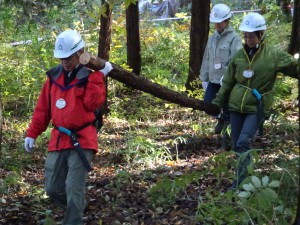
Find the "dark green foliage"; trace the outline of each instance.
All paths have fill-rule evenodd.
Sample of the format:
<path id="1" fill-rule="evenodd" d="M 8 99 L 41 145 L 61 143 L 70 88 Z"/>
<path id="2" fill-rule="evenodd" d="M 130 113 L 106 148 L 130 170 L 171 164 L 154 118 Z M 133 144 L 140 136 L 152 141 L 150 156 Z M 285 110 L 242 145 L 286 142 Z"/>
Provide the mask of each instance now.
<path id="1" fill-rule="evenodd" d="M 152 210 L 158 206 L 168 210 L 183 201 L 196 202 L 196 211 L 192 213 L 200 224 L 264 224 L 288 224 L 295 214 L 296 195 L 298 180 L 297 168 L 299 164 L 298 131 L 298 123 L 299 117 L 294 108 L 297 96 L 297 85 L 295 80 L 279 75 L 279 79 L 274 89 L 275 101 L 274 110 L 265 124 L 266 136 L 271 142 L 263 149 L 253 149 L 254 163 L 248 168 L 250 173 L 262 182 L 268 178 L 267 185 L 274 181 L 281 181 L 278 187 L 255 187 L 252 180 L 248 180 L 244 196 L 229 190 L 234 177 L 235 155 L 231 152 L 220 153 L 215 151 L 216 137 L 212 135 L 214 120 L 201 112 L 196 112 L 168 103 L 109 79 L 108 90 L 108 100 L 110 112 L 99 136 L 101 153 L 94 165 L 99 168 L 92 177 L 92 185 L 97 185 L 103 175 L 101 169 L 112 167 L 114 176 L 109 178 L 112 184 L 91 189 L 106 191 L 104 196 L 100 193 L 96 202 L 108 196 L 104 201 L 99 203 L 108 209 L 111 203 L 116 207 L 125 200 L 135 199 L 132 194 L 137 192 L 135 184 L 146 184 L 141 194 L 147 201 L 151 200 L 148 207 Z M 98 19 L 102 12 L 97 6 L 98 1 L 18 1 L 0 0 L 0 46 L 0 80 L 5 118 L 2 149 L 0 186 L 1 202 L 9 198 L 15 198 L 15 193 L 26 190 L 29 198 L 33 196 L 41 199 L 42 188 L 31 180 L 23 180 L 28 172 L 42 171 L 50 128 L 37 140 L 34 154 L 25 154 L 23 148 L 24 134 L 38 95 L 45 79 L 45 71 L 60 62 L 53 58 L 53 47 L 56 36 L 60 31 L 71 28 L 81 31 L 88 45 L 86 50 L 96 55 L 98 40 Z M 141 22 L 142 64 L 142 76 L 178 92 L 183 92 L 188 71 L 189 39 L 189 20 L 165 24 Z M 250 6 L 263 8 L 270 27 L 267 33 L 267 40 L 278 48 L 286 49 L 291 25 L 282 13 L 279 7 L 270 1 L 260 1 Z M 126 35 L 124 15 L 124 5 L 118 3 L 114 11 L 110 61 L 130 70 L 126 64 Z M 42 209 L 47 203 L 41 201 L 37 205 L 36 198 L 30 201 L 34 203 L 34 212 L 49 219 L 50 212 Z M 201 157 L 201 163 L 183 168 L 177 165 L 184 161 L 187 165 L 192 157 Z M 235 10 L 248 6 L 253 1 L 230 1 Z M 243 14 L 235 16 L 231 21 L 237 29 Z M 198 89 L 189 95 L 203 99 L 203 89 Z M 30 44 L 13 45 L 9 43 L 31 40 Z M 125 199 L 124 190 L 134 187 L 132 193 Z M 194 147 L 188 143 L 189 139 L 199 140 Z M 200 87 L 199 80 L 195 80 L 195 86 Z M 250 192 L 251 187 L 250 183 L 256 188 Z M 133 170 L 140 176 L 135 176 Z M 25 9 L 27 3 L 30 7 Z M 37 180 L 41 182 L 40 176 Z M 206 137 L 210 142 L 205 141 Z"/>

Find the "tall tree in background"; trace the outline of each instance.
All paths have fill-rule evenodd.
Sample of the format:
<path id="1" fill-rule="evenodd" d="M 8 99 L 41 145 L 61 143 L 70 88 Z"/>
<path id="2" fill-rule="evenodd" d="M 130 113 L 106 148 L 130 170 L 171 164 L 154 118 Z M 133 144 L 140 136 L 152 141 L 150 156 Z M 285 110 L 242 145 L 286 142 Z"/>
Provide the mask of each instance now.
<path id="1" fill-rule="evenodd" d="M 300 0 L 295 0 L 294 3 L 294 11 L 293 16 L 292 29 L 290 42 L 289 47 L 289 53 L 293 55 L 298 52 L 299 54 L 300 50 L 300 8 Z"/>
<path id="2" fill-rule="evenodd" d="M 293 225 L 300 225 L 300 164 L 298 164 L 298 202 L 297 206 L 296 215 Z M 298 98 L 299 100 L 300 92 L 300 81 L 299 79 L 300 75 L 299 73 L 298 80 Z M 298 102 L 298 113 L 300 113 L 300 105 Z M 296 0 L 296 2 L 298 1 L 298 14 L 299 12 L 299 1 L 300 0 Z M 298 58 L 298 63 L 300 66 L 300 58 Z M 300 125 L 300 120 L 299 122 L 299 127 Z M 299 53 L 299 48 L 298 51 Z M 299 146 L 300 148 L 300 143 Z"/>
<path id="3" fill-rule="evenodd" d="M 298 164 L 298 202 L 297 206 L 296 215 L 293 225 L 300 225 L 300 164 Z M 298 80 L 298 98 L 299 100 L 300 92 L 300 81 L 299 79 L 300 75 L 299 73 Z M 298 102 L 298 113 L 300 113 L 300 105 Z M 298 58 L 298 63 L 300 66 L 300 58 Z M 298 10 L 299 8 L 299 0 L 298 1 Z M 298 48 L 298 52 L 300 52 L 299 49 Z M 300 125 L 300 120 L 299 122 L 299 127 Z M 300 148 L 300 144 L 299 142 L 299 146 Z M 298 12 L 299 14 L 299 11 Z"/>
<path id="4" fill-rule="evenodd" d="M 106 11 L 105 15 L 101 15 L 100 22 L 99 40 L 98 49 L 98 57 L 103 59 L 107 61 L 109 60 L 110 45 L 111 37 L 111 25 L 112 19 L 111 14 L 112 16 L 112 10 L 110 6 L 106 1 L 107 0 L 102 0 L 102 7 L 106 7 Z"/>
<path id="5" fill-rule="evenodd" d="M 208 37 L 209 29 L 209 22 L 210 4 L 210 0 L 201 0 L 203 1 L 196 0 L 192 0 L 192 9 L 190 36 L 190 56 L 188 77 L 185 85 L 188 90 L 194 90 L 190 83 L 198 78 L 204 52 Z"/>
<path id="6" fill-rule="evenodd" d="M 292 54 L 299 53 L 300 55 L 300 0 L 295 0 L 294 3 L 294 8 L 293 19 L 291 36 L 289 48 L 289 53 Z M 300 165 L 298 165 L 299 172 L 298 175 L 299 182 L 298 187 L 298 198 L 297 213 L 293 225 L 300 225 Z M 300 95 L 299 89 L 300 91 L 300 83 L 299 78 L 298 80 L 298 99 Z M 299 66 L 300 64 L 300 57 L 298 60 Z M 299 105 L 298 103 L 298 110 L 300 111 Z M 300 73 L 299 76 L 298 78 L 300 77 Z M 300 121 L 299 124 L 300 126 Z"/>
<path id="7" fill-rule="evenodd" d="M 126 10 L 126 20 L 127 42 L 127 63 L 136 75 L 139 75 L 141 70 L 141 48 L 140 44 L 139 23 L 139 14 L 138 1 L 134 4 L 130 4 Z"/>
<path id="8" fill-rule="evenodd" d="M 2 111 L 2 99 L 1 88 L 1 84 L 0 87 L 0 160 L 2 157 L 2 130 L 3 118 L 2 114 L 3 116 Z"/>
<path id="9" fill-rule="evenodd" d="M 111 33 L 112 13 L 112 9 L 110 5 L 104 0 L 102 0 L 102 7 L 106 7 L 105 15 L 101 15 L 100 22 L 99 40 L 98 47 L 98 57 L 104 59 L 104 60 L 109 61 L 110 46 L 111 38 Z M 98 116 L 102 118 L 102 114 L 107 115 L 109 110 L 108 109 L 107 99 L 106 99 L 100 111 Z M 107 92 L 107 84 L 108 80 L 107 77 L 104 77 L 104 80 L 106 88 L 106 94 Z"/>

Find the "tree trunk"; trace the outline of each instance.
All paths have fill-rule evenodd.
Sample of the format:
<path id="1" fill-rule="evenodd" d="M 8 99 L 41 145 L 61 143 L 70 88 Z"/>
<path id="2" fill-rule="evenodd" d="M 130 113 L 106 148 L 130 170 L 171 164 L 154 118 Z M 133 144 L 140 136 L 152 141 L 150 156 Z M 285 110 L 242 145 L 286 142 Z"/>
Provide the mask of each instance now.
<path id="1" fill-rule="evenodd" d="M 2 99 L 1 84 L 0 86 L 0 160 L 2 157 L 2 130 L 3 120 L 2 105 Z"/>
<path id="2" fill-rule="evenodd" d="M 293 19 L 291 36 L 290 40 L 289 49 L 289 53 L 293 55 L 298 52 L 299 54 L 300 52 L 300 14 L 300 0 L 295 0 L 294 3 L 294 8 Z"/>
<path id="3" fill-rule="evenodd" d="M 106 8 L 106 14 L 105 16 L 101 15 L 100 22 L 99 40 L 98 51 L 98 57 L 104 59 L 108 61 L 109 59 L 110 46 L 111 36 L 111 21 L 112 21 L 111 17 L 112 11 L 109 7 L 109 5 L 110 4 L 106 3 L 106 0 L 102 0 L 102 6 L 103 4 Z"/>
<path id="4" fill-rule="evenodd" d="M 104 60 L 109 61 L 110 46 L 111 36 L 111 25 L 112 17 L 111 19 L 112 11 L 110 8 L 108 2 L 107 4 L 105 0 L 102 0 L 102 5 L 106 7 L 106 15 L 101 15 L 100 22 L 99 40 L 98 49 L 98 57 L 101 58 L 106 59 Z M 107 115 L 109 110 L 108 104 L 106 99 L 105 101 L 100 110 L 99 109 L 99 114 L 103 115 Z M 106 94 L 107 92 L 107 86 L 108 80 L 105 76 L 104 80 L 106 88 Z M 100 117 L 100 115 L 97 116 Z"/>
<path id="5" fill-rule="evenodd" d="M 296 215 L 293 225 L 300 225 L 300 165 L 298 165 L 298 201 Z M 300 81 L 298 78 L 298 96 L 300 96 Z M 295 0 L 295 5 L 297 2 L 298 6 L 298 13 L 300 12 L 299 9 L 299 0 Z M 298 113 L 300 113 L 300 106 L 298 103 Z M 300 66 L 300 58 L 298 58 L 298 63 Z M 298 52 L 300 52 L 299 49 L 298 48 Z M 299 127 L 300 125 L 300 120 L 299 122 Z M 297 77 L 300 77 L 300 73 L 299 76 Z M 300 148 L 300 143 L 299 146 Z"/>
<path id="6" fill-rule="evenodd" d="M 139 25 L 139 16 L 138 1 L 134 4 L 130 4 L 126 10 L 126 20 L 127 42 L 127 63 L 129 67 L 133 69 L 133 73 L 134 73 L 139 76 L 141 69 L 141 48 L 140 44 Z"/>
<path id="7" fill-rule="evenodd" d="M 185 95 L 174 91 L 160 85 L 152 82 L 140 76 L 138 76 L 125 70 L 117 65 L 113 64 L 112 63 L 113 69 L 108 75 L 110 77 L 133 88 L 150 94 L 161 99 L 177 104 L 182 105 L 180 106 L 191 108 L 195 110 L 200 110 L 210 114 L 218 114 L 220 111 L 219 107 L 212 104 L 206 103 L 200 100 L 193 98 L 188 97 Z M 94 70 L 98 70 L 103 68 L 105 63 L 103 59 L 98 58 L 94 56 L 91 56 L 87 53 L 85 53 L 80 56 L 80 63 Z"/>
<path id="8" fill-rule="evenodd" d="M 185 85 L 188 90 L 193 90 L 197 87 L 191 87 L 191 82 L 195 80 L 199 77 L 199 73 L 201 66 L 203 56 L 205 49 L 209 31 L 209 22 L 210 4 L 210 0 L 203 0 L 201 1 L 197 0 L 193 0 L 192 3 L 191 29 L 190 34 L 190 56 L 188 77 Z"/>

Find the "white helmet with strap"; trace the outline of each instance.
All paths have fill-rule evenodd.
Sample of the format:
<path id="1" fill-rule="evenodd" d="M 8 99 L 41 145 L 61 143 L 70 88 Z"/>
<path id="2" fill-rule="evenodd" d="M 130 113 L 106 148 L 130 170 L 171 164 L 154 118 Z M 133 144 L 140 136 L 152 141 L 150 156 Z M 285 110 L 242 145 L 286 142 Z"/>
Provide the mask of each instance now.
<path id="1" fill-rule="evenodd" d="M 81 49 L 85 46 L 85 43 L 78 32 L 74 30 L 66 30 L 58 35 L 55 44 L 54 57 L 56 58 L 60 58 L 60 59 L 69 57 L 70 56 Z"/>
<path id="2" fill-rule="evenodd" d="M 239 30 L 246 32 L 247 32 L 263 31 L 267 29 L 265 18 L 260 14 L 255 12 L 251 12 L 244 17 L 242 22 L 239 28 Z"/>
<path id="3" fill-rule="evenodd" d="M 210 22 L 215 23 L 219 23 L 224 21 L 230 18 L 231 18 L 232 14 L 229 7 L 227 5 L 223 4 L 218 4 L 213 7 L 211 12 L 210 15 Z"/>

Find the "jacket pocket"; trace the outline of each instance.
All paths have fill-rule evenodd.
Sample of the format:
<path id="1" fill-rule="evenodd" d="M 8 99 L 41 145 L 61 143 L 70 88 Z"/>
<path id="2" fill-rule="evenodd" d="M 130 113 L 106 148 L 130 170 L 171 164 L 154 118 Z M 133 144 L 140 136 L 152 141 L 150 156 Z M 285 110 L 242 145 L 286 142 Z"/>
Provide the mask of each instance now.
<path id="1" fill-rule="evenodd" d="M 222 63 L 228 64 L 230 52 L 230 46 L 228 45 L 221 45 L 219 48 L 219 56 Z"/>

